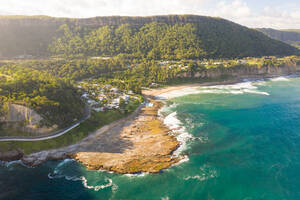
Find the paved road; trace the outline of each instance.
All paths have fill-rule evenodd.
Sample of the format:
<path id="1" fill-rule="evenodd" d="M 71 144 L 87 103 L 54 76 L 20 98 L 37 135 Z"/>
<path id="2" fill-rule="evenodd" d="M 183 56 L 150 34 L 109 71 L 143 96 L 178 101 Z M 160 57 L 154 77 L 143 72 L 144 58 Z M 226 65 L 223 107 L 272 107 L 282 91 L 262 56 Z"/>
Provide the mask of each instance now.
<path id="1" fill-rule="evenodd" d="M 63 135 L 67 133 L 78 126 L 89 118 L 91 114 L 91 109 L 90 107 L 86 105 L 85 110 L 85 115 L 81 120 L 66 128 L 53 133 L 45 136 L 30 137 L 16 136 L 10 136 L 0 137 L 0 142 L 17 141 L 41 141 L 56 138 Z"/>

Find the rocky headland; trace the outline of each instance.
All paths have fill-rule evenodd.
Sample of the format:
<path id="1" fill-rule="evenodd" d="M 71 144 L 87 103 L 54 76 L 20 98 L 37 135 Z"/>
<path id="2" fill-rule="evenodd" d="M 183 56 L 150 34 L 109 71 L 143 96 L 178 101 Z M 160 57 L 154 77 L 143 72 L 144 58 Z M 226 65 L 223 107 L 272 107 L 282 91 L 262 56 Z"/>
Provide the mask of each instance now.
<path id="1" fill-rule="evenodd" d="M 121 173 L 136 173 L 145 172 L 156 173 L 161 171 L 180 161 L 182 157 L 173 156 L 173 152 L 178 148 L 180 144 L 175 137 L 169 134 L 171 130 L 163 124 L 158 115 L 158 110 L 163 106 L 162 102 L 152 99 L 154 98 L 147 97 L 148 105 L 142 105 L 131 115 L 123 119 L 103 127 L 80 142 L 74 145 L 63 148 L 40 152 L 29 155 L 23 155 L 20 151 L 1 154 L 0 159 L 8 161 L 10 160 L 1 158 L 9 158 L 6 154 L 15 155 L 12 160 L 21 159 L 24 164 L 30 166 L 37 166 L 49 160 L 60 160 L 68 158 L 73 158 L 81 163 L 91 170 L 106 170 Z"/>

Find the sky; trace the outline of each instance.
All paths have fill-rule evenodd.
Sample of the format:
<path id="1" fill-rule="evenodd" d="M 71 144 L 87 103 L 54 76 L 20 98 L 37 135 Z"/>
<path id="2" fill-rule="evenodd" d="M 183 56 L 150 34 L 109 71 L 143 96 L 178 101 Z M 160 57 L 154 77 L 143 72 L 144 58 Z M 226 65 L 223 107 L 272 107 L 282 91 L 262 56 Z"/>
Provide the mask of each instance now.
<path id="1" fill-rule="evenodd" d="M 300 0 L 0 0 L 0 15 L 47 15 L 57 17 L 70 17 L 83 18 L 99 16 L 110 16 L 114 15 L 127 16 L 148 16 L 155 15 L 178 14 L 190 14 L 210 16 L 221 17 L 252 28 L 258 28 L 295 29 L 300 29 Z"/>

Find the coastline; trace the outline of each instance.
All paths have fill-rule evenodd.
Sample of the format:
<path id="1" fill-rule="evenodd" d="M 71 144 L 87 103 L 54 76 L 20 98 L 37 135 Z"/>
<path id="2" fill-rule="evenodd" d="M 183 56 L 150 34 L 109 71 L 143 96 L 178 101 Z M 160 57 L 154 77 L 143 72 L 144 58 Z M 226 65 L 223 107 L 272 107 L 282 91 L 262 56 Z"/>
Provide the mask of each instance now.
<path id="1" fill-rule="evenodd" d="M 163 106 L 162 102 L 147 97 L 147 101 L 154 105 L 150 107 L 142 105 L 131 115 L 121 120 L 112 123 L 103 127 L 80 142 L 76 144 L 63 148 L 39 152 L 24 156 L 21 160 L 24 164 L 32 167 L 40 165 L 46 161 L 53 160 L 61 160 L 71 158 L 76 160 L 84 165 L 90 170 L 105 170 L 125 174 L 131 174 L 144 172 L 157 173 L 164 169 L 168 168 L 185 158 L 180 156 L 173 156 L 173 152 L 179 147 L 179 143 L 174 136 L 169 134 L 171 130 L 163 124 L 158 115 L 158 110 Z"/>
<path id="2" fill-rule="evenodd" d="M 158 88 L 147 90 L 143 90 L 143 94 L 153 99 L 159 100 L 157 97 L 160 95 L 174 91 L 189 88 L 191 88 L 204 86 L 223 85 L 233 84 L 238 83 L 242 81 L 242 78 L 238 79 L 233 79 L 222 81 L 216 81 L 200 83 L 194 83 L 177 85 L 164 87 L 162 88 Z"/>
<path id="3" fill-rule="evenodd" d="M 158 111 L 162 108 L 163 104 L 158 97 L 163 94 L 178 90 L 189 88 L 205 86 L 225 85 L 239 83 L 248 77 L 232 80 L 222 81 L 179 85 L 156 89 L 144 90 L 143 93 L 148 103 L 152 104 L 152 106 L 141 105 L 133 114 L 125 118 L 105 126 L 91 134 L 88 137 L 76 144 L 63 148 L 40 152 L 29 155 L 25 155 L 21 160 L 24 164 L 31 166 L 37 166 L 49 160 L 62 160 L 68 158 L 72 158 L 83 164 L 90 170 L 105 170 L 125 174 L 131 174 L 144 172 L 157 173 L 165 169 L 182 162 L 187 157 L 181 156 L 174 156 L 174 152 L 181 146 L 180 142 L 170 133 L 172 130 L 164 124 L 158 115 Z M 270 77 L 250 77 L 251 79 L 274 78 L 275 76 Z"/>

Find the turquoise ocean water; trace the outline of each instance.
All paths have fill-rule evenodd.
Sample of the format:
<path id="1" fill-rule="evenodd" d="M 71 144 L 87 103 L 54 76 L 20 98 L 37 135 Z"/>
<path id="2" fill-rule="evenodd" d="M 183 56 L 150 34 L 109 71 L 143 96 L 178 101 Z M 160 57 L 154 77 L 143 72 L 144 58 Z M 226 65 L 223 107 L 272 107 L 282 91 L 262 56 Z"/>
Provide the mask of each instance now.
<path id="1" fill-rule="evenodd" d="M 7 200 L 19 199 L 23 200 L 72 199 L 93 199 L 97 200 L 116 199 L 147 199 L 170 200 L 202 199 L 214 200 L 247 200 L 266 199 L 275 200 L 279 199 L 300 200 L 300 78 L 278 78 L 273 80 L 255 81 L 249 80 L 243 83 L 232 85 L 187 89 L 170 93 L 167 97 L 174 97 L 167 101 L 169 105 L 160 112 L 166 117 L 165 122 L 179 133 L 178 139 L 183 143 L 180 151 L 175 152 L 187 155 L 188 159 L 184 162 L 158 174 L 144 174 L 135 176 L 123 175 L 97 171 L 87 171 L 83 166 L 72 160 L 67 160 L 59 162 L 49 162 L 39 167 L 33 168 L 28 168 L 17 163 L 0 163 L 0 199 Z M 178 129 L 179 124 L 184 128 Z"/>

